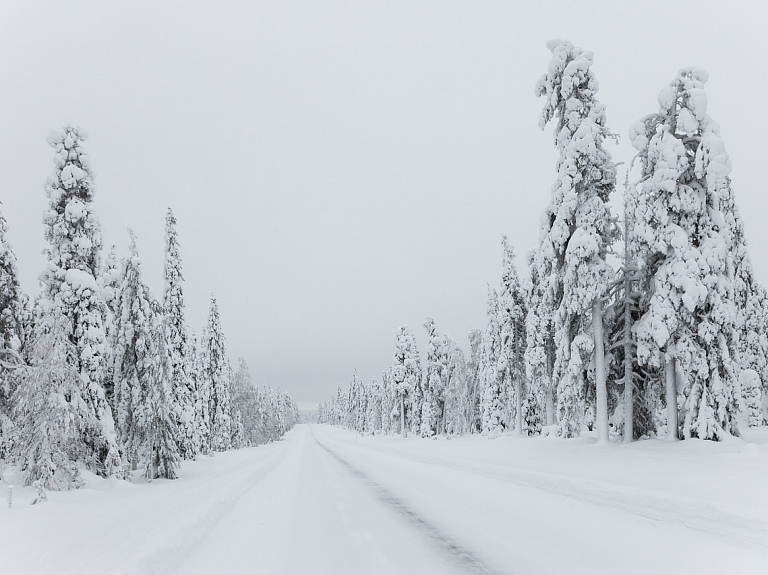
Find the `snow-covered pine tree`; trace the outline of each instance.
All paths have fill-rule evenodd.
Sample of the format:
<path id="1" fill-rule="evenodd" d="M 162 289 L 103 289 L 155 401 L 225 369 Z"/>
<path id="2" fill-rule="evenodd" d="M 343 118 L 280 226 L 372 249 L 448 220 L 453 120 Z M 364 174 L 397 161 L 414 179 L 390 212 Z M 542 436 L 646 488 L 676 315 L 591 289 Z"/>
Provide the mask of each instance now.
<path id="1" fill-rule="evenodd" d="M 606 262 L 607 253 L 618 232 L 608 206 L 609 197 L 615 188 L 616 170 L 610 155 L 603 147 L 604 139 L 612 136 L 606 125 L 605 107 L 596 98 L 598 83 L 592 70 L 593 54 L 566 41 L 554 40 L 547 44 L 553 55 L 547 74 L 541 77 L 536 87 L 536 95 L 547 99 L 539 120 L 542 130 L 552 119 L 556 121 L 554 136 L 559 155 L 557 179 L 552 191 L 549 205 L 543 216 L 539 252 L 539 274 L 553 300 L 556 351 L 553 376 L 558 383 L 559 432 L 565 437 L 577 436 L 580 431 L 581 407 L 578 400 L 589 358 L 594 352 L 598 439 L 608 441 L 608 419 L 602 319 L 604 296 L 612 279 L 612 269 Z"/>
<path id="2" fill-rule="evenodd" d="M 514 415 L 514 428 L 517 434 L 523 434 L 523 397 L 527 392 L 525 382 L 525 365 L 527 301 L 516 269 L 514 250 L 507 240 L 506 236 L 502 236 L 503 270 L 499 300 L 499 318 L 501 334 L 501 352 L 500 359 L 503 376 L 506 381 L 504 389 L 515 394 L 511 399 L 508 392 L 505 403 L 515 403 L 504 410 L 508 413 L 505 418 L 508 426 L 512 428 L 512 416 Z"/>
<path id="3" fill-rule="evenodd" d="M 203 386 L 209 390 L 210 443 L 209 448 L 214 451 L 225 451 L 231 447 L 232 427 L 231 400 L 230 400 L 226 352 L 217 301 L 215 297 L 211 296 L 208 321 L 204 336 L 202 348 L 202 372 Z"/>
<path id="4" fill-rule="evenodd" d="M 682 431 L 684 438 L 721 439 L 728 433 L 736 432 L 735 419 L 738 396 L 738 332 L 733 290 L 733 230 L 731 226 L 734 204 L 728 176 L 731 166 L 716 123 L 706 114 L 707 102 L 704 87 L 709 75 L 701 68 L 685 68 L 659 96 L 660 112 L 647 117 L 633 126 L 630 137 L 642 160 L 642 175 L 634 217 L 636 239 L 641 263 L 652 278 L 652 293 L 647 310 L 637 325 L 639 358 L 653 366 L 664 362 L 667 383 L 668 437 L 673 440 Z M 679 409 L 683 414 L 682 430 L 677 419 Z"/>
<path id="5" fill-rule="evenodd" d="M 505 425 L 503 418 L 504 407 L 503 402 L 503 375 L 500 371 L 501 335 L 498 316 L 499 312 L 498 293 L 489 286 L 487 309 L 487 326 L 482 336 L 481 379 L 482 392 L 481 401 L 482 423 L 482 434 L 494 439 L 504 431 Z"/>
<path id="6" fill-rule="evenodd" d="M 195 430 L 194 421 L 195 417 L 193 381 L 188 372 L 189 361 L 186 354 L 189 347 L 186 323 L 184 316 L 183 278 L 181 266 L 181 259 L 175 219 L 172 211 L 169 207 L 166 214 L 163 309 L 165 316 L 170 320 L 166 322 L 167 328 L 168 346 L 171 359 L 171 387 L 174 397 L 174 415 L 181 433 L 179 447 L 181 455 L 186 459 L 194 458 L 197 452 L 195 443 Z"/>
<path id="7" fill-rule="evenodd" d="M 151 332 L 154 318 L 146 287 L 142 281 L 142 266 L 133 231 L 129 229 L 130 245 L 130 255 L 123 260 L 123 278 L 115 298 L 114 334 L 112 355 L 113 361 L 112 371 L 113 376 L 114 404 L 118 438 L 129 461 L 132 469 L 136 470 L 141 452 L 141 447 L 144 442 L 142 417 L 143 413 L 142 406 L 146 399 L 148 380 L 148 369 L 152 359 Z"/>
<path id="8" fill-rule="evenodd" d="M 143 459 L 146 463 L 145 475 L 150 481 L 157 478 L 176 479 L 176 468 L 180 465 L 181 457 L 178 448 L 181 432 L 178 426 L 176 414 L 176 400 L 172 387 L 172 357 L 167 338 L 169 317 L 165 316 L 159 319 L 149 333 L 151 349 L 151 357 L 146 368 L 146 387 L 145 398 L 138 409 L 141 413 L 142 439 L 141 448 Z"/>
<path id="9" fill-rule="evenodd" d="M 90 468 L 97 467 L 91 438 L 101 432 L 102 422 L 96 417 L 92 406 L 83 399 L 81 375 L 77 368 L 78 351 L 72 341 L 70 320 L 55 306 L 39 314 L 27 355 L 29 363 L 12 398 L 12 405 L 18 433 L 14 449 L 14 458 L 23 474 L 25 486 L 40 480 L 45 489 L 60 490 L 81 487 L 80 465 L 84 464 Z"/>
<path id="10" fill-rule="evenodd" d="M 42 314 L 56 308 L 67 316 L 72 332 L 69 337 L 77 350 L 74 366 L 80 375 L 81 384 L 78 398 L 71 401 L 82 401 L 90 407 L 99 425 L 88 430 L 89 435 L 85 440 L 92 450 L 86 459 L 93 470 L 104 476 L 122 475 L 122 461 L 116 440 L 113 417 L 105 396 L 104 383 L 105 372 L 103 311 L 105 307 L 97 280 L 100 271 L 101 233 L 99 223 L 92 206 L 95 188 L 90 171 L 90 161 L 82 145 L 87 136 L 84 130 L 68 126 L 61 131 L 51 132 L 46 140 L 55 149 L 54 162 L 55 168 L 45 185 L 50 207 L 44 214 L 45 237 L 49 244 L 45 251 L 48 263 L 41 276 L 42 292 L 36 312 L 36 322 L 44 322 Z"/>

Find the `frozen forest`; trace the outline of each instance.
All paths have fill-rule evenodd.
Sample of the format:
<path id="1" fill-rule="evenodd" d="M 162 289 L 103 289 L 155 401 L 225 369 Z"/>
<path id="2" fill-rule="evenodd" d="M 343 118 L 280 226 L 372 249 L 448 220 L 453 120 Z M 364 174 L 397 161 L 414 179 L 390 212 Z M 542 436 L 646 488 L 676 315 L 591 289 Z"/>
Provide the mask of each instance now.
<path id="1" fill-rule="evenodd" d="M 198 339 L 185 321 L 180 245 L 173 213 L 169 208 L 166 215 L 164 285 L 160 301 L 143 281 L 141 260 L 134 233 L 129 229 L 130 252 L 119 260 L 114 247 L 104 255 L 100 225 L 92 206 L 95 189 L 90 160 L 84 146 L 87 135 L 83 129 L 69 126 L 49 134 L 47 141 L 54 151 L 54 169 L 44 185 L 49 204 L 43 218 L 47 264 L 40 276 L 41 293 L 30 299 L 20 288 L 15 255 L 6 238 L 7 223 L 0 213 L 0 443 L 0 481 L 5 465 L 14 465 L 22 475 L 24 485 L 34 485 L 42 492 L 82 486 L 81 469 L 102 477 L 129 478 L 139 470 L 149 481 L 158 478 L 175 479 L 180 462 L 204 455 L 278 440 L 298 420 L 298 408 L 286 392 L 253 386 L 247 364 L 241 359 L 234 370 L 228 357 L 216 298 L 211 295 L 208 319 Z"/>
<path id="2" fill-rule="evenodd" d="M 493 439 L 506 431 L 525 436 L 552 435 L 569 438 L 593 431 L 599 441 L 628 442 L 648 438 L 720 440 L 768 422 L 768 301 L 766 288 L 755 279 L 730 178 L 731 164 L 717 122 L 707 114 L 706 70 L 686 67 L 658 94 L 658 110 L 638 120 L 628 132 L 637 154 L 627 162 L 623 186 L 607 144 L 616 137 L 607 124 L 605 105 L 599 101 L 592 53 L 563 40 L 549 42 L 552 58 L 535 91 L 543 102 L 539 126 L 552 128 L 558 157 L 554 184 L 542 215 L 537 248 L 526 255 L 527 273 L 518 273 L 514 248 L 501 237 L 502 268 L 500 285 L 488 288 L 486 327 L 469 333 L 470 357 L 429 317 L 424 322 L 428 348 L 420 355 L 412 328 L 403 325 L 397 333 L 394 357 L 379 379 L 364 382 L 354 373 L 346 391 L 339 385 L 335 396 L 317 407 L 319 420 L 363 433 L 435 435 L 481 434 Z M 619 194 L 623 213 L 614 213 L 610 201 Z"/>
<path id="3" fill-rule="evenodd" d="M 0 574 L 121 575 L 156 574 L 379 575 L 716 575 L 766 572 L 768 557 L 768 289 L 756 278 L 766 258 L 751 259 L 746 240 L 762 245 L 755 205 L 764 177 L 739 145 L 759 148 L 768 116 L 754 108 L 754 139 L 719 127 L 736 123 L 728 111 L 766 91 L 737 83 L 719 61 L 755 68 L 745 50 L 701 55 L 714 75 L 697 66 L 677 69 L 706 45 L 722 51 L 715 18 L 668 3 L 666 20 L 651 10 L 605 25 L 614 3 L 590 0 L 573 9 L 563 3 L 451 3 L 347 3 L 247 3 L 232 13 L 213 3 L 147 4 L 124 17 L 94 2 L 84 12 L 52 2 L 40 32 L 4 30 L 0 66 L 3 78 L 4 52 L 54 60 L 59 73 L 8 74 L 43 123 L 34 142 L 23 104 L 0 106 L 25 118 L 3 141 L 9 180 L 0 182 Z M 585 34 L 600 57 L 564 39 L 543 43 L 554 25 Z M 31 190 L 12 178 L 41 171 Z M 26 75 L 45 77 L 44 89 L 30 90 Z M 80 123 L 100 132 L 91 141 Z M 54 44 L 67 58 L 49 58 Z"/>

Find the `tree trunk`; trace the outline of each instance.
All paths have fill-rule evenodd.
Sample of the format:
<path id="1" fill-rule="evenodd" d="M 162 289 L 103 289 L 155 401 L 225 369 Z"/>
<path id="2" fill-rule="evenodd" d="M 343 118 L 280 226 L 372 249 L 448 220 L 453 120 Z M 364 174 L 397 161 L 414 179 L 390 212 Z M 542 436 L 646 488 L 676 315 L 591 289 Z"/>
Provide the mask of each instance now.
<path id="1" fill-rule="evenodd" d="M 546 418 L 546 422 L 547 426 L 554 425 L 555 421 L 554 414 L 554 409 L 553 392 L 551 384 L 545 390 L 545 398 Z"/>
<path id="2" fill-rule="evenodd" d="M 405 419 L 404 398 L 404 394 L 400 394 L 400 407 L 401 429 L 401 433 L 402 437 L 406 437 L 405 426 Z"/>
<path id="3" fill-rule="evenodd" d="M 634 431 L 633 425 L 634 421 L 633 405 L 634 382 L 631 331 L 631 318 L 630 297 L 631 283 L 629 279 L 628 273 L 625 268 L 625 276 L 624 329 L 624 390 L 623 396 L 624 406 L 624 432 L 623 443 L 629 443 L 633 441 Z"/>
<path id="4" fill-rule="evenodd" d="M 547 366 L 549 382 L 549 385 L 545 387 L 546 426 L 554 425 L 555 421 L 554 409 L 553 392 L 555 385 L 552 375 L 553 373 L 553 361 L 551 353 L 547 353 Z"/>
<path id="5" fill-rule="evenodd" d="M 602 306 L 600 298 L 596 298 L 593 304 L 592 319 L 594 339 L 595 369 L 597 411 L 596 418 L 598 437 L 598 442 L 606 442 L 609 440 L 608 427 L 608 416 L 605 363 L 603 327 L 602 318 Z"/>
<path id="6" fill-rule="evenodd" d="M 676 359 L 668 353 L 665 362 L 667 417 L 667 435 L 666 439 L 669 441 L 678 441 L 678 417 L 677 400 L 676 369 Z"/>
<path id="7" fill-rule="evenodd" d="M 515 379 L 515 403 L 516 407 L 515 430 L 519 436 L 523 434 L 522 423 L 522 384 L 521 379 L 522 375 L 520 367 L 520 358 L 519 345 L 517 345 L 515 351 L 515 364 L 517 371 L 517 376 Z"/>

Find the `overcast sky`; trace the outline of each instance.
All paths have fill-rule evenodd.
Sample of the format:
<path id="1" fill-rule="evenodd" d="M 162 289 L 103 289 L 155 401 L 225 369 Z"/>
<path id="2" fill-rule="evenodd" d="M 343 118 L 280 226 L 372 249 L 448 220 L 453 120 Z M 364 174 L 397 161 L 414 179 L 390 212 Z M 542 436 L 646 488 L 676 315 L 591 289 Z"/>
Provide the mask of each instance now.
<path id="1" fill-rule="evenodd" d="M 164 217 L 168 205 L 176 212 L 182 250 L 188 323 L 199 332 L 205 321 L 209 294 L 218 296 L 230 358 L 245 357 L 257 383 L 285 387 L 302 406 L 314 405 L 349 380 L 354 365 L 364 379 L 380 375 L 392 356 L 398 326 L 411 324 L 423 348 L 425 315 L 466 348 L 468 331 L 485 325 L 486 283 L 498 284 L 501 270 L 500 234 L 507 234 L 521 257 L 536 244 L 539 220 L 556 173 L 551 129 L 538 129 L 539 102 L 533 88 L 549 62 L 546 40 L 562 37 L 596 53 L 594 67 L 611 130 L 622 135 L 621 144 L 609 147 L 617 162 L 632 158 L 626 135 L 632 122 L 657 109 L 656 96 L 681 67 L 696 65 L 709 69 L 709 113 L 718 121 L 734 166 L 732 177 L 758 278 L 768 281 L 768 204 L 764 201 L 768 125 L 765 27 L 768 19 L 766 2 L 680 1 L 479 2 L 475 1 L 300 2 L 152 1 L 111 2 L 0 0 L 0 109 L 2 116 L 0 195 L 26 292 L 35 295 L 44 264 L 42 214 L 47 204 L 43 184 L 52 169 L 53 150 L 44 141 L 49 130 L 71 123 L 85 128 L 97 185 L 96 204 L 107 246 L 115 243 L 121 256 L 127 251 L 127 227 L 135 229 L 148 283 L 161 295 Z"/>

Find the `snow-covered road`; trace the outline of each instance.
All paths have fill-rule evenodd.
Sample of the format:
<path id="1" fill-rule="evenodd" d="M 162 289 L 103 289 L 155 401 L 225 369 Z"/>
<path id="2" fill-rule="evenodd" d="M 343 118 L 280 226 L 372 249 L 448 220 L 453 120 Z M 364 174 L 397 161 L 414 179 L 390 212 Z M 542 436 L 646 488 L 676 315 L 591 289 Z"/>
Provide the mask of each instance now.
<path id="1" fill-rule="evenodd" d="M 746 493 L 733 482 L 743 477 L 746 486 L 764 478 L 766 457 L 763 448 L 690 443 L 669 449 L 659 444 L 603 448 L 589 444 L 504 437 L 492 442 L 478 437 L 431 441 L 393 437 L 366 437 L 325 425 L 298 425 L 279 443 L 215 455 L 184 464 L 178 481 L 157 481 L 153 484 L 91 479 L 86 489 L 68 493 L 50 493 L 50 502 L 30 507 L 31 490 L 17 490 L 13 509 L 0 509 L 0 573 L 137 573 L 390 574 L 506 573 L 511 574 L 569 574 L 763 573 L 768 562 L 768 530 L 764 489 Z M 660 469 L 670 473 L 653 486 Z"/>
<path id="2" fill-rule="evenodd" d="M 223 573 L 358 574 L 373 573 L 408 574 L 490 573 L 449 543 L 436 529 L 386 495 L 383 491 L 319 444 L 310 426 L 298 426 L 286 439 L 284 456 L 269 474 L 253 485 L 179 569 L 178 573 L 195 574 Z"/>

